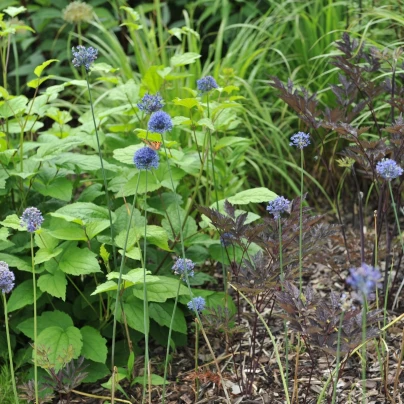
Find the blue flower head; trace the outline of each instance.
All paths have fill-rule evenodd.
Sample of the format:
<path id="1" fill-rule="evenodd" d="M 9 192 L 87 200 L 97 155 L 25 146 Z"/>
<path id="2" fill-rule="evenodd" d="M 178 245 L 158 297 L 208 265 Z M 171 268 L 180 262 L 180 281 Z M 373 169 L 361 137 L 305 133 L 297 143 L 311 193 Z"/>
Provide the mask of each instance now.
<path id="1" fill-rule="evenodd" d="M 380 161 L 379 161 L 376 166 L 376 172 L 383 178 L 389 181 L 396 178 L 401 175 L 402 175 L 403 171 L 403 170 L 394 160 L 390 159 L 384 159 Z"/>
<path id="2" fill-rule="evenodd" d="M 194 270 L 195 264 L 192 260 L 188 259 L 178 258 L 172 268 L 173 269 L 175 274 L 181 275 L 183 278 L 186 273 L 189 277 L 193 277 L 194 275 Z"/>
<path id="3" fill-rule="evenodd" d="M 205 308 L 206 303 L 204 298 L 202 297 L 196 297 L 191 300 L 191 301 L 187 303 L 188 308 L 193 311 L 196 312 L 201 313 Z"/>
<path id="4" fill-rule="evenodd" d="M 140 110 L 148 114 L 151 114 L 160 110 L 163 108 L 163 100 L 159 93 L 158 93 L 154 95 L 149 94 L 145 94 L 142 99 L 137 105 L 139 109 Z"/>
<path id="5" fill-rule="evenodd" d="M 41 227 L 42 222 L 43 223 L 44 219 L 39 209 L 38 209 L 34 207 L 30 207 L 25 209 L 20 219 L 21 220 L 20 224 L 24 227 L 26 226 L 28 232 L 32 233 L 34 232 Z"/>
<path id="6" fill-rule="evenodd" d="M 157 169 L 159 165 L 159 157 L 157 152 L 149 147 L 146 147 L 139 149 L 135 152 L 133 160 L 135 165 L 137 169 L 142 170 L 150 170 L 153 168 Z"/>
<path id="7" fill-rule="evenodd" d="M 291 137 L 291 141 L 289 145 L 291 146 L 295 146 L 300 149 L 302 149 L 309 145 L 310 143 L 310 135 L 303 132 L 299 132 L 297 133 Z"/>
<path id="8" fill-rule="evenodd" d="M 282 196 L 278 196 L 278 197 L 271 201 L 269 203 L 266 210 L 275 217 L 273 218 L 277 220 L 278 220 L 283 212 L 285 212 L 288 210 L 290 203 L 291 202 Z"/>
<path id="9" fill-rule="evenodd" d="M 9 267 L 7 263 L 3 261 L 0 261 L 0 290 L 4 293 L 10 293 L 14 286 L 15 277 L 12 271 L 9 270 Z"/>
<path id="10" fill-rule="evenodd" d="M 220 238 L 220 243 L 221 241 L 222 246 L 226 247 L 233 244 L 233 240 L 236 238 L 233 233 L 228 232 L 226 232 L 222 234 Z"/>
<path id="11" fill-rule="evenodd" d="M 218 87 L 218 85 L 214 78 L 211 76 L 206 76 L 197 81 L 197 87 L 199 91 L 203 93 L 211 91 L 213 89 L 219 88 Z"/>
<path id="12" fill-rule="evenodd" d="M 347 283 L 357 292 L 359 300 L 363 301 L 363 297 L 368 297 L 374 290 L 377 285 L 381 279 L 381 274 L 378 269 L 364 263 L 358 268 L 350 268 L 350 275 L 347 279 Z"/>
<path id="13" fill-rule="evenodd" d="M 148 123 L 148 131 L 163 134 L 164 132 L 171 131 L 173 127 L 173 124 L 170 115 L 163 111 L 157 111 L 152 114 Z"/>
<path id="14" fill-rule="evenodd" d="M 77 51 L 76 52 L 74 46 L 72 49 L 72 53 L 74 57 L 72 61 L 72 62 L 75 67 L 79 67 L 84 66 L 87 72 L 88 71 L 89 71 L 92 64 L 97 58 L 98 56 L 98 49 L 92 48 L 94 47 L 89 47 L 87 48 L 81 45 L 76 46 Z"/>

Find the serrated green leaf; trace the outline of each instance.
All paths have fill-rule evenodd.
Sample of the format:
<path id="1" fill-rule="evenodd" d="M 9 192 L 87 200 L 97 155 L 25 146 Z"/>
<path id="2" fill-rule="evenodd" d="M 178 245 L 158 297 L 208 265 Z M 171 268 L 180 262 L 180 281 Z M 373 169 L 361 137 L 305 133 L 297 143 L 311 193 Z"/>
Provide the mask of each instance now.
<path id="1" fill-rule="evenodd" d="M 198 109 L 201 109 L 201 105 L 199 101 L 195 98 L 189 98 L 181 99 L 177 97 L 173 101 L 174 105 L 182 106 L 188 109 L 192 109 L 194 107 L 198 107 Z"/>
<path id="2" fill-rule="evenodd" d="M 38 286 L 42 291 L 47 293 L 57 298 L 61 298 L 64 302 L 66 298 L 66 294 L 67 280 L 65 274 L 61 270 L 57 269 L 50 273 L 46 273 L 41 275 L 38 280 Z"/>
<path id="3" fill-rule="evenodd" d="M 49 196 L 66 202 L 70 201 L 72 197 L 73 185 L 69 179 L 60 177 L 54 179 L 51 183 L 45 184 L 39 181 L 37 177 L 33 184 L 33 189 L 41 194 L 45 196 Z"/>
<path id="4" fill-rule="evenodd" d="M 16 286 L 12 292 L 10 297 L 8 301 L 7 308 L 9 313 L 31 304 L 34 302 L 33 289 L 32 280 L 27 280 Z M 37 287 L 37 299 L 41 298 L 42 292 Z"/>
<path id="5" fill-rule="evenodd" d="M 117 194 L 117 197 L 125 197 L 137 194 L 136 193 L 136 189 L 138 195 L 154 191 L 162 187 L 162 184 L 157 182 L 156 178 L 152 174 L 148 174 L 144 171 L 139 172 L 141 173 L 136 174 L 128 181 L 124 183 L 121 189 Z M 147 181 L 145 180 L 147 175 Z"/>
<path id="6" fill-rule="evenodd" d="M 13 18 L 17 16 L 18 14 L 22 13 L 27 10 L 26 9 L 24 6 L 16 7 L 10 6 L 2 10 L 3 11 L 7 14 Z"/>
<path id="7" fill-rule="evenodd" d="M 240 204 L 238 205 L 253 203 L 259 203 L 271 201 L 277 197 L 278 195 L 268 189 L 263 187 L 258 188 L 253 188 L 248 190 L 242 191 L 233 196 L 229 198 L 228 197 L 228 201 L 233 204 Z"/>
<path id="8" fill-rule="evenodd" d="M 195 63 L 195 61 L 201 57 L 201 55 L 197 53 L 193 52 L 185 52 L 185 53 L 173 56 L 170 60 L 170 64 L 175 67 L 180 66 L 182 66 Z"/>
<path id="9" fill-rule="evenodd" d="M 108 351 L 106 346 L 107 340 L 101 336 L 100 332 L 96 329 L 89 326 L 85 326 L 80 330 L 82 335 L 83 341 L 83 345 L 81 353 L 82 356 L 95 362 L 105 363 L 107 356 Z"/>
<path id="10" fill-rule="evenodd" d="M 74 245 L 72 245 L 64 252 L 59 262 L 59 266 L 62 271 L 68 274 L 77 276 L 89 274 L 97 272 L 101 272 L 100 266 L 97 259 L 96 254 L 95 254 L 86 248 L 82 249 L 79 248 Z"/>
<path id="11" fill-rule="evenodd" d="M 162 227 L 154 225 L 146 225 L 146 235 L 147 241 L 154 245 L 155 245 L 166 251 L 172 251 L 168 245 L 168 235 L 166 230 Z M 134 229 L 139 238 L 144 236 L 144 228 L 138 227 Z"/>
<path id="12" fill-rule="evenodd" d="M 36 89 L 37 88 L 44 82 L 54 77 L 54 75 L 51 75 L 40 78 L 34 79 L 28 82 L 27 85 L 28 87 Z"/>
<path id="13" fill-rule="evenodd" d="M 230 136 L 228 137 L 222 138 L 217 141 L 214 146 L 214 150 L 218 151 L 219 150 L 225 147 L 229 146 L 233 146 L 243 144 L 247 144 L 251 141 L 248 139 L 242 137 Z"/>
<path id="14" fill-rule="evenodd" d="M 212 120 L 208 118 L 202 118 L 196 123 L 201 126 L 205 126 L 210 129 L 210 130 L 215 131 L 215 128 Z"/>
<path id="15" fill-rule="evenodd" d="M 21 258 L 14 255 L 4 253 L 0 253 L 0 261 L 4 261 L 8 263 L 9 266 L 13 268 L 17 268 L 19 270 L 28 272 L 32 272 L 32 268 L 30 258 L 27 257 Z"/>
<path id="16" fill-rule="evenodd" d="M 59 248 L 50 250 L 42 248 L 43 249 L 40 249 L 36 252 L 34 260 L 36 265 L 40 264 L 49 260 L 59 255 L 63 250 L 63 248 Z"/>
<path id="17" fill-rule="evenodd" d="M 41 76 L 44 69 L 52 63 L 59 61 L 56 59 L 51 59 L 44 62 L 40 65 L 35 68 L 34 70 L 34 74 L 38 77 L 40 77 Z"/>
<path id="18" fill-rule="evenodd" d="M 176 297 L 178 291 L 179 295 L 183 295 L 189 293 L 187 288 L 183 284 L 179 283 L 179 279 L 163 276 L 159 276 L 157 281 L 147 285 L 147 293 L 148 301 L 161 302 L 165 302 L 167 299 Z M 143 283 L 134 285 L 132 289 L 133 295 L 139 299 L 143 299 Z"/>
<path id="19" fill-rule="evenodd" d="M 37 345 L 43 347 L 47 350 L 49 362 L 54 365 L 55 370 L 57 371 L 61 369 L 63 365 L 62 359 L 67 357 L 66 356 L 71 348 L 73 352 L 73 358 L 76 359 L 80 356 L 83 344 L 82 340 L 82 336 L 79 329 L 73 326 L 64 329 L 57 326 L 47 328 L 38 335 L 37 341 Z M 34 356 L 35 351 L 33 351 Z"/>
<path id="20" fill-rule="evenodd" d="M 158 73 L 158 70 L 163 69 L 163 66 L 151 66 L 146 72 L 143 77 L 142 84 L 147 88 L 150 93 L 154 94 L 159 91 L 162 84 L 163 84 L 164 80 Z"/>
<path id="21" fill-rule="evenodd" d="M 134 298 L 128 303 L 123 303 L 123 308 L 128 326 L 144 334 L 145 333 L 144 322 L 143 305 L 143 301 Z M 118 312 L 118 321 L 122 322 L 121 317 L 121 309 Z M 149 321 L 146 326 L 149 328 Z"/>
<path id="22" fill-rule="evenodd" d="M 149 303 L 149 312 L 150 318 L 157 322 L 161 326 L 165 326 L 169 328 L 171 323 L 173 313 L 174 303 L 172 302 L 167 302 L 163 303 Z M 185 334 L 187 333 L 187 326 L 183 311 L 177 306 L 172 325 L 172 330 Z"/>

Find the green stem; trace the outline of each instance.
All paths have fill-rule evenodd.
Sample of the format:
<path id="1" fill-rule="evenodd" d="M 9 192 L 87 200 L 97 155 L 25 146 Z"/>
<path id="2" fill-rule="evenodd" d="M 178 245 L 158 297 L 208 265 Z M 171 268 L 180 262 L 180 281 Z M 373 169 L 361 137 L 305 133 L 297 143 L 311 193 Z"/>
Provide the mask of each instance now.
<path id="1" fill-rule="evenodd" d="M 16 386 L 15 379 L 14 370 L 11 347 L 10 336 L 8 319 L 7 306 L 7 302 L 4 291 L 2 294 L 3 298 L 4 310 L 5 319 L 6 333 L 8 352 L 9 356 L 10 370 L 12 382 L 13 390 L 15 401 L 16 404 L 20 403 L 19 402 Z"/>
<path id="2" fill-rule="evenodd" d="M 303 181 L 304 179 L 303 174 L 303 170 L 304 156 L 303 149 L 301 149 L 301 175 L 300 180 L 301 184 L 300 191 L 300 201 L 299 222 L 299 294 L 303 293 L 302 292 L 302 245 L 303 231 L 302 227 L 303 219 Z"/>
<path id="3" fill-rule="evenodd" d="M 119 273 L 118 280 L 116 297 L 114 313 L 113 326 L 112 340 L 111 359 L 111 368 L 113 372 L 114 366 L 115 347 L 116 333 L 116 324 L 117 320 L 118 308 L 120 300 L 120 294 L 122 282 L 122 277 L 123 269 L 129 236 L 129 233 L 133 216 L 140 180 L 140 172 L 139 174 L 134 197 L 129 219 L 127 224 L 126 233 L 122 255 Z"/>
<path id="4" fill-rule="evenodd" d="M 342 325 L 345 312 L 343 310 L 340 316 L 340 319 L 338 331 L 337 347 L 336 364 L 335 377 L 333 389 L 332 404 L 334 404 L 336 399 L 337 384 L 339 377 L 340 357 L 340 343 L 341 339 Z"/>
<path id="5" fill-rule="evenodd" d="M 104 186 L 108 211 L 110 226 L 110 232 L 111 242 L 113 250 L 114 267 L 115 271 L 117 267 L 117 262 L 116 249 L 114 239 L 114 234 L 113 229 L 111 208 L 106 177 L 103 161 L 101 148 L 99 138 L 96 121 L 95 116 L 93 105 L 91 92 L 90 88 L 88 74 L 86 70 L 86 79 L 88 91 L 89 93 L 90 105 L 93 121 L 96 136 L 98 151 L 99 156 Z"/>
<path id="6" fill-rule="evenodd" d="M 34 253 L 34 246 L 33 233 L 31 233 L 31 259 L 33 279 L 33 295 L 34 317 L 34 373 L 35 391 L 35 395 L 36 403 L 39 403 L 38 386 L 38 379 L 37 358 L 37 307 L 36 300 L 37 302 L 36 285 L 36 276 L 35 272 Z"/>
<path id="7" fill-rule="evenodd" d="M 195 390 L 197 393 L 199 389 L 199 385 L 198 370 L 199 369 L 198 362 L 199 342 L 199 325 L 198 327 L 199 322 L 197 321 L 195 321 L 195 354 L 194 358 L 195 362 L 195 377 L 196 375 L 195 382 Z"/>
<path id="8" fill-rule="evenodd" d="M 362 310 L 362 353 L 361 351 L 362 357 L 362 404 L 366 404 L 367 400 L 366 399 L 366 369 L 367 365 L 366 354 L 367 354 L 366 349 L 366 324 L 367 305 L 366 296 L 363 295 L 364 302 Z"/>

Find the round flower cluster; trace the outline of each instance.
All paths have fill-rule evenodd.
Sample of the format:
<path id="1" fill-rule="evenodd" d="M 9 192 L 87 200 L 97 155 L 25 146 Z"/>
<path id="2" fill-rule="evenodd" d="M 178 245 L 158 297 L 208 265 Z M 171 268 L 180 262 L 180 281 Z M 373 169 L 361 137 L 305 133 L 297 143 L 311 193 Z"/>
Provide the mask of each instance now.
<path id="1" fill-rule="evenodd" d="M 21 221 L 20 223 L 22 227 L 27 227 L 27 231 L 31 233 L 36 231 L 36 230 L 40 228 L 44 220 L 44 219 L 39 209 L 38 209 L 34 207 L 30 207 L 25 209 L 20 219 Z"/>
<path id="2" fill-rule="evenodd" d="M 157 111 L 152 114 L 148 123 L 148 131 L 163 134 L 164 132 L 171 131 L 173 127 L 173 124 L 170 115 L 163 111 Z"/>
<path id="3" fill-rule="evenodd" d="M 80 1 L 72 1 L 63 11 L 63 18 L 66 22 L 73 23 L 77 23 L 89 21 L 93 18 L 93 9 L 91 5 L 84 3 Z"/>
<path id="4" fill-rule="evenodd" d="M 299 132 L 297 133 L 291 137 L 291 141 L 289 145 L 291 146 L 295 146 L 300 149 L 302 149 L 310 144 L 310 135 L 303 132 Z"/>
<path id="5" fill-rule="evenodd" d="M 72 62 L 75 67 L 79 67 L 84 66 L 87 71 L 89 71 L 92 64 L 97 58 L 98 56 L 98 49 L 92 48 L 94 47 L 89 47 L 87 48 L 81 45 L 76 46 L 77 51 L 76 52 L 74 46 L 72 49 L 72 53 L 74 57 L 72 61 Z"/>
<path id="6" fill-rule="evenodd" d="M 9 267 L 7 263 L 3 261 L 0 261 L 0 290 L 4 293 L 10 293 L 14 286 L 15 277 L 12 271 L 9 270 Z"/>
<path id="7" fill-rule="evenodd" d="M 266 210 L 275 217 L 273 218 L 277 220 L 278 220 L 283 212 L 285 212 L 288 210 L 290 203 L 291 202 L 282 196 L 279 196 L 272 201 L 269 202 L 269 203 Z"/>
<path id="8" fill-rule="evenodd" d="M 203 93 L 211 91 L 213 89 L 219 88 L 218 87 L 218 85 L 214 78 L 211 76 L 207 76 L 197 80 L 197 87 L 199 91 Z"/>
<path id="9" fill-rule="evenodd" d="M 202 297 L 196 297 L 191 300 L 191 301 L 187 303 L 187 307 L 192 311 L 200 313 L 205 309 L 206 303 L 205 299 Z"/>
<path id="10" fill-rule="evenodd" d="M 141 100 L 137 105 L 139 109 L 140 110 L 148 114 L 151 114 L 158 111 L 162 109 L 164 105 L 163 100 L 159 93 L 158 93 L 154 95 L 149 94 L 145 94 Z"/>
<path id="11" fill-rule="evenodd" d="M 134 155 L 133 160 L 135 165 L 137 169 L 142 170 L 150 170 L 153 168 L 157 169 L 159 165 L 159 157 L 157 152 L 149 147 L 144 147 L 137 150 Z"/>
<path id="12" fill-rule="evenodd" d="M 358 268 L 350 268 L 350 275 L 347 279 L 347 283 L 358 293 L 359 300 L 363 301 L 363 297 L 368 297 L 374 290 L 377 285 L 381 279 L 381 274 L 378 269 L 364 263 Z"/>
<path id="13" fill-rule="evenodd" d="M 390 159 L 384 159 L 380 161 L 379 161 L 376 166 L 376 172 L 383 178 L 389 181 L 396 178 L 401 175 L 402 175 L 403 171 L 403 170 L 394 160 Z"/>
<path id="14" fill-rule="evenodd" d="M 192 260 L 188 259 L 178 258 L 172 268 L 173 269 L 175 274 L 183 276 L 187 274 L 189 278 L 194 276 L 194 270 L 195 264 Z"/>

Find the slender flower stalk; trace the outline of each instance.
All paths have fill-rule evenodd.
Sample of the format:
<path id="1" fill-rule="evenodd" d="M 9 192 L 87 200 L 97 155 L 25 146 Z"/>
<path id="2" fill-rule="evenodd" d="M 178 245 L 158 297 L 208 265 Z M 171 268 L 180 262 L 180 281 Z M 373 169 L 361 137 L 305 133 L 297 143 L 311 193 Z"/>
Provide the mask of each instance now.
<path id="1" fill-rule="evenodd" d="M 39 403 L 38 386 L 38 381 L 37 346 L 37 296 L 36 292 L 37 288 L 36 283 L 36 278 L 34 256 L 34 242 L 33 233 L 37 231 L 41 226 L 44 220 L 40 210 L 34 207 L 30 207 L 25 209 L 21 217 L 21 226 L 27 227 L 27 230 L 30 234 L 31 258 L 32 275 L 33 283 L 33 295 L 34 317 L 34 371 L 35 393 L 36 402 Z"/>
<path id="2" fill-rule="evenodd" d="M 12 271 L 10 271 L 7 263 L 3 261 L 0 261 L 0 289 L 2 293 L 3 301 L 5 322 L 7 343 L 9 360 L 11 377 L 13 389 L 15 403 L 18 404 L 19 402 L 15 380 L 15 375 L 14 371 L 13 358 L 10 339 L 10 335 L 8 319 L 7 304 L 6 293 L 10 293 L 14 287 L 15 276 Z"/>
<path id="3" fill-rule="evenodd" d="M 294 146 L 300 149 L 300 160 L 301 164 L 300 169 L 301 174 L 300 179 L 300 201 L 299 224 L 299 293 L 302 294 L 302 250 L 303 228 L 303 197 L 304 163 L 304 156 L 303 149 L 310 144 L 310 135 L 303 132 L 299 132 L 294 135 L 291 138 L 290 146 Z"/>

